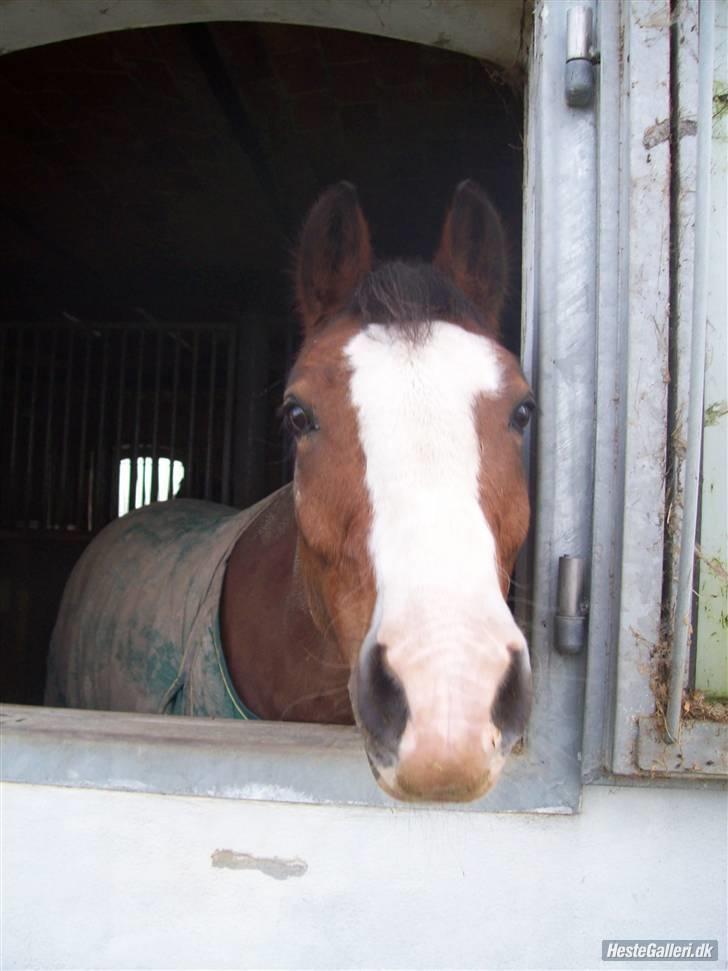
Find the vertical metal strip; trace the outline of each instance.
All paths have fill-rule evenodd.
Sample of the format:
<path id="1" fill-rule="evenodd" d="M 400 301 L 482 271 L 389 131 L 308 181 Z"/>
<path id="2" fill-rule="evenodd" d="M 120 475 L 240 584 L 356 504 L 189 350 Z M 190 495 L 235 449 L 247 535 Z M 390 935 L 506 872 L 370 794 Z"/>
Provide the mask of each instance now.
<path id="1" fill-rule="evenodd" d="M 199 355 L 199 329 L 195 328 L 193 336 L 192 369 L 189 396 L 189 424 L 188 433 L 187 466 L 185 472 L 185 495 L 194 495 L 194 475 L 196 470 L 194 464 L 195 435 L 196 411 L 197 375 Z"/>
<path id="2" fill-rule="evenodd" d="M 23 328 L 17 328 L 15 372 L 15 382 L 13 398 L 11 428 L 9 452 L 9 466 L 10 498 L 11 508 L 17 521 L 17 498 L 19 481 L 18 466 L 18 430 L 21 406 L 21 396 L 23 369 L 23 354 L 24 332 Z M 10 524 L 15 527 L 16 522 Z"/>
<path id="3" fill-rule="evenodd" d="M 671 134 L 672 138 L 671 177 L 671 252 L 670 329 L 668 407 L 668 457 L 666 491 L 664 619 L 671 625 L 676 602 L 679 547 L 683 507 L 685 422 L 689 411 L 690 391 L 690 356 L 695 238 L 696 137 L 684 137 L 685 129 L 696 124 L 699 55 L 698 32 L 698 0 L 673 0 L 673 19 L 671 43 Z"/>
<path id="4" fill-rule="evenodd" d="M 110 348 L 109 333 L 108 329 L 104 329 L 102 339 L 100 382 L 98 388 L 98 416 L 97 425 L 93 512 L 93 529 L 97 529 L 104 525 L 106 521 L 104 510 L 108 507 L 108 499 L 105 493 L 107 487 L 108 469 L 108 461 L 106 441 L 106 421 Z"/>
<path id="5" fill-rule="evenodd" d="M 221 502 L 228 505 L 231 500 L 231 463 L 232 441 L 232 423 L 235 387 L 236 362 L 237 358 L 236 335 L 236 327 L 230 327 L 227 331 L 227 342 L 225 350 L 225 401 L 221 477 L 222 481 L 221 492 Z"/>
<path id="6" fill-rule="evenodd" d="M 244 508 L 259 500 L 265 493 L 265 457 L 259 443 L 265 439 L 267 412 L 265 405 L 265 391 L 268 381 L 268 334 L 255 317 L 246 317 L 239 325 L 237 343 L 238 347 L 234 430 L 235 438 L 233 496 L 233 504 Z"/>
<path id="7" fill-rule="evenodd" d="M 69 525 L 68 481 L 67 483 L 68 471 L 69 439 L 72 401 L 73 397 L 75 334 L 75 329 L 71 325 L 67 331 L 66 361 L 65 374 L 63 416 L 60 451 L 59 473 L 57 487 L 58 496 L 57 519 L 59 525 L 63 528 Z"/>
<path id="8" fill-rule="evenodd" d="M 87 470 L 89 466 L 87 452 L 88 407 L 89 395 L 89 384 L 93 338 L 93 334 L 87 331 L 84 335 L 85 345 L 85 353 L 80 414 L 78 471 L 76 514 L 76 523 L 79 528 L 84 528 L 87 516 L 86 509 L 90 487 L 90 482 L 87 486 Z"/>
<path id="9" fill-rule="evenodd" d="M 208 395 L 207 434 L 205 460 L 204 499 L 212 499 L 212 456 L 214 444 L 214 418 L 216 394 L 216 368 L 217 346 L 217 334 L 214 329 L 211 334 L 210 347 L 210 359 L 209 372 Z"/>
<path id="10" fill-rule="evenodd" d="M 109 514 L 110 519 L 116 518 L 119 514 L 120 502 L 120 471 L 122 458 L 121 454 L 126 388 L 126 362 L 128 331 L 124 326 L 120 333 L 120 340 L 118 366 L 118 381 L 115 440 L 113 454 L 113 473 Z M 131 508 L 129 495 L 127 495 L 127 509 Z"/>
<path id="11" fill-rule="evenodd" d="M 53 327 L 51 332 L 50 349 L 46 386 L 47 392 L 43 457 L 43 468 L 41 492 L 41 505 L 44 528 L 49 529 L 53 525 L 52 516 L 53 493 L 52 472 L 52 458 L 53 426 L 55 411 L 55 382 L 56 360 L 58 344 L 58 327 Z"/>
<path id="12" fill-rule="evenodd" d="M 155 353 L 155 376 L 152 423 L 152 443 L 151 447 L 152 459 L 151 494 L 151 502 L 157 501 L 158 496 L 158 484 L 159 480 L 158 467 L 158 445 L 159 423 L 160 395 L 161 369 L 163 342 L 164 335 L 160 329 L 157 334 Z"/>
<path id="13" fill-rule="evenodd" d="M 130 511 L 136 507 L 136 499 L 138 472 L 139 444 L 143 382 L 144 355 L 145 333 L 144 328 L 139 328 L 139 335 L 137 365 L 137 374 L 131 460 L 130 479 Z M 145 472 L 142 468 L 141 506 L 144 504 L 144 488 Z"/>
<path id="14" fill-rule="evenodd" d="M 623 423 L 623 356 L 626 340 L 618 312 L 619 272 L 619 208 L 615 203 L 619 196 L 621 33 L 621 6 L 607 1 L 599 5 L 598 41 L 600 56 L 598 79 L 598 247 L 597 260 L 599 268 L 596 298 L 596 357 L 594 487 L 591 578 L 582 770 L 584 781 L 599 777 L 607 764 L 618 617 L 615 609 L 614 578 L 618 576 L 621 553 L 621 532 L 615 526 L 620 520 L 622 507 L 623 444 L 620 433 Z"/>
<path id="15" fill-rule="evenodd" d="M 176 455 L 176 437 L 179 382 L 180 363 L 181 343 L 181 336 L 179 331 L 175 331 L 173 336 L 174 338 L 174 355 L 171 404 L 170 427 L 170 499 L 174 497 L 174 467 Z"/>
<path id="16" fill-rule="evenodd" d="M 613 773 L 634 774 L 638 715 L 652 713 L 655 703 L 649 680 L 661 639 L 669 329 L 670 253 L 670 143 L 656 132 L 656 120 L 670 119 L 670 39 L 671 9 L 668 0 L 634 0 L 619 6 L 622 19 L 622 72 L 620 82 L 620 196 L 619 283 L 617 329 L 624 338 L 620 432 L 623 461 L 619 528 L 622 553 L 609 595 L 618 608 L 617 655 L 611 763 Z"/>
<path id="17" fill-rule="evenodd" d="M 33 497 L 35 492 L 33 480 L 34 459 L 36 428 L 36 418 L 38 378 L 41 337 L 40 329 L 36 329 L 33 351 L 27 443 L 27 450 L 23 502 L 23 523 L 27 529 L 29 522 L 29 517 L 32 506 Z"/>
<path id="18" fill-rule="evenodd" d="M 532 586 L 519 592 L 533 602 L 530 613 L 520 605 L 518 619 L 531 620 L 529 634 L 534 681 L 534 704 L 523 757 L 537 774 L 548 764 L 552 789 L 548 804 L 578 804 L 580 786 L 581 719 L 585 658 L 564 656 L 552 649 L 559 557 L 566 555 L 590 557 L 594 410 L 596 246 L 596 122 L 593 107 L 568 107 L 559 79 L 564 75 L 567 4 L 546 0 L 537 4 L 534 44 L 529 77 L 526 190 L 524 198 L 524 267 L 526 290 L 523 308 L 523 364 L 539 403 L 539 417 L 531 438 L 531 477 L 534 496 L 534 518 L 531 556 Z"/>

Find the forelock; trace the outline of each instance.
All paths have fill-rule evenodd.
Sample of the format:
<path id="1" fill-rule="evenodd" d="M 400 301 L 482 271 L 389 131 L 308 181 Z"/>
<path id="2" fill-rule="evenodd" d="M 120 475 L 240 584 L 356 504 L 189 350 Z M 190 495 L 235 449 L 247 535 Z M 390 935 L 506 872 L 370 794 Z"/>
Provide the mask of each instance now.
<path id="1" fill-rule="evenodd" d="M 360 318 L 365 325 L 371 323 L 398 327 L 411 342 L 419 343 L 428 338 L 432 321 L 446 321 L 458 324 L 469 320 L 485 329 L 481 314 L 450 279 L 430 264 L 420 263 L 390 262 L 380 265 L 366 275 L 353 294 L 348 312 Z"/>

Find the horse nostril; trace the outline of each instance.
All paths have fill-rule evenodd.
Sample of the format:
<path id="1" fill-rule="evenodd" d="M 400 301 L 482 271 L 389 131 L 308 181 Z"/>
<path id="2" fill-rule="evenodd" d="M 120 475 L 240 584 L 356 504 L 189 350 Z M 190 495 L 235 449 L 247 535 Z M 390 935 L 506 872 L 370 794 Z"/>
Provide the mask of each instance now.
<path id="1" fill-rule="evenodd" d="M 532 691 L 530 668 L 526 651 L 522 649 L 511 649 L 511 658 L 509 667 L 499 687 L 493 709 L 493 722 L 502 733 L 502 749 L 505 754 L 524 733 L 530 712 Z"/>
<path id="2" fill-rule="evenodd" d="M 365 651 L 359 663 L 355 687 L 355 706 L 359 721 L 369 737 L 371 753 L 383 767 L 391 765 L 396 759 L 399 743 L 409 716 L 409 711 L 405 691 L 400 681 L 386 661 L 386 647 L 377 642 L 373 647 Z"/>

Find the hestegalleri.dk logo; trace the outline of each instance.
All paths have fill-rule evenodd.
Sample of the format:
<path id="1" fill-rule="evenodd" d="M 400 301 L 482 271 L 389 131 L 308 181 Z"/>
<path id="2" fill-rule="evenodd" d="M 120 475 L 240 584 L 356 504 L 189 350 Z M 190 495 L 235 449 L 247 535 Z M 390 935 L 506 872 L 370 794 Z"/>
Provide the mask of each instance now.
<path id="1" fill-rule="evenodd" d="M 696 961 L 718 961 L 718 940 L 691 939 L 675 940 L 602 940 L 602 961 Z"/>

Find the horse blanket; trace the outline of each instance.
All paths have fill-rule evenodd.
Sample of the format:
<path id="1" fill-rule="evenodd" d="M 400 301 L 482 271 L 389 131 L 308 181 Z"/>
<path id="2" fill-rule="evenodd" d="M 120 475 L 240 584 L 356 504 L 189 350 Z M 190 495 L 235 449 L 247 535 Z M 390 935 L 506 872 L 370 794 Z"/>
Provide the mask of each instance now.
<path id="1" fill-rule="evenodd" d="M 47 705 L 109 710 L 219 717 L 255 718 L 237 695 L 230 679 L 222 648 L 219 623 L 219 608 L 226 563 L 239 537 L 280 493 L 275 493 L 245 511 L 197 500 L 175 500 L 152 505 L 115 520 L 94 539 L 77 563 L 67 584 L 50 645 L 45 701 Z"/>

